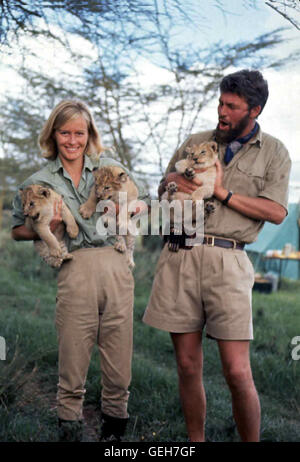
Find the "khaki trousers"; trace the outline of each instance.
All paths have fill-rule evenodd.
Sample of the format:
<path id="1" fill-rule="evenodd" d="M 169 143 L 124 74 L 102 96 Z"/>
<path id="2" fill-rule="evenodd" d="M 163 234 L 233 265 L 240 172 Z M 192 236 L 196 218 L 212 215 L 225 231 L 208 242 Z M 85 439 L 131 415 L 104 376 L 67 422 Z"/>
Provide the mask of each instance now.
<path id="1" fill-rule="evenodd" d="M 58 335 L 59 355 L 59 377 L 57 398 L 58 402 L 58 417 L 65 420 L 75 420 L 82 419 L 82 411 L 87 373 L 94 344 L 98 345 L 100 357 L 101 381 L 102 385 L 101 404 L 102 411 L 108 415 L 115 417 L 124 418 L 128 417 L 127 406 L 129 395 L 128 389 L 131 379 L 132 339 L 134 284 L 133 277 L 127 264 L 125 255 L 118 252 L 112 247 L 81 249 L 73 252 L 74 259 L 64 263 L 58 275 L 58 285 L 56 315 L 56 326 Z"/>

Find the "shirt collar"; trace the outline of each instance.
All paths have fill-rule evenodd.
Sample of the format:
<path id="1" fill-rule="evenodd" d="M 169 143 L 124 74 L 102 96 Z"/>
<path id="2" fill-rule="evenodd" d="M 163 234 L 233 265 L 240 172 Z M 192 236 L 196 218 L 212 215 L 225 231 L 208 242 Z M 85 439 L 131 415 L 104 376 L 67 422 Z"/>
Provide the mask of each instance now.
<path id="1" fill-rule="evenodd" d="M 90 171 L 94 171 L 92 170 L 96 167 L 95 166 L 92 162 L 89 156 L 87 155 L 85 155 L 84 158 L 84 166 L 83 168 L 84 170 L 87 169 Z"/>
<path id="2" fill-rule="evenodd" d="M 256 144 L 260 147 L 261 147 L 262 139 L 262 131 L 260 125 L 259 126 L 257 133 L 250 139 L 249 144 Z"/>
<path id="3" fill-rule="evenodd" d="M 56 159 L 51 162 L 51 164 L 50 168 L 52 173 L 56 173 L 57 172 L 61 169 L 63 170 L 63 166 L 61 160 L 59 156 L 57 156 Z M 84 162 L 83 171 L 86 170 L 93 171 L 94 167 L 94 166 L 89 156 L 85 155 L 84 158 Z"/>

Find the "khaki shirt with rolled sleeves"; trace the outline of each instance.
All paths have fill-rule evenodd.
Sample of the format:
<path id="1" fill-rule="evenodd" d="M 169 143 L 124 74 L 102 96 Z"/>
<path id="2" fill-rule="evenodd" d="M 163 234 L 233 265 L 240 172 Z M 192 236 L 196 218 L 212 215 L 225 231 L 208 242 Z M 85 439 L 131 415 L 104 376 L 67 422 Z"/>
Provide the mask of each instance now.
<path id="1" fill-rule="evenodd" d="M 59 157 L 52 161 L 48 161 L 46 165 L 40 170 L 32 175 L 21 184 L 19 189 L 23 189 L 30 184 L 38 184 L 52 188 L 58 193 L 62 195 L 65 203 L 69 208 L 79 226 L 79 235 L 74 239 L 70 239 L 66 232 L 64 239 L 69 251 L 73 251 L 81 248 L 98 247 L 112 245 L 115 243 L 115 237 L 108 234 L 99 234 L 97 224 L 101 214 L 97 211 L 90 219 L 84 220 L 79 212 L 80 205 L 87 201 L 94 182 L 93 170 L 98 167 L 116 165 L 123 168 L 139 188 L 139 199 L 149 203 L 149 198 L 145 189 L 123 165 L 113 159 L 102 157 L 97 161 L 92 161 L 90 157 L 85 156 L 83 170 L 78 188 L 75 187 L 71 178 L 68 173 L 64 168 Z M 24 225 L 25 221 L 20 195 L 18 193 L 13 200 L 13 206 L 11 228 Z"/>
<path id="2" fill-rule="evenodd" d="M 223 160 L 226 148 L 226 144 L 219 144 L 219 157 L 224 171 L 223 186 L 227 189 L 245 196 L 267 198 L 281 205 L 287 210 L 288 204 L 288 187 L 291 162 L 288 151 L 279 140 L 263 132 L 259 129 L 257 134 L 237 152 L 229 164 L 225 165 Z M 214 198 L 215 211 L 207 219 L 205 226 L 205 233 L 226 238 L 234 239 L 241 242 L 251 243 L 257 239 L 258 234 L 264 225 L 264 221 L 255 220 L 245 216 L 227 206 L 222 205 L 220 201 Z M 194 144 L 214 140 L 215 131 L 206 131 L 201 133 L 190 136 L 175 153 L 168 165 L 165 175 L 175 170 L 175 163 L 186 156 L 185 148 Z"/>

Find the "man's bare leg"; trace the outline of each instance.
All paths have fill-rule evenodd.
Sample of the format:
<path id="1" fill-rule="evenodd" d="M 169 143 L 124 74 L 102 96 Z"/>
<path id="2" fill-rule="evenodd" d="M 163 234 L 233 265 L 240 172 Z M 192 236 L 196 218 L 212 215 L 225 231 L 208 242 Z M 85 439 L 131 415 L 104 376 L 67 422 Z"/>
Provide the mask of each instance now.
<path id="1" fill-rule="evenodd" d="M 258 395 L 254 383 L 250 364 L 249 345 L 249 341 L 229 341 L 219 340 L 218 344 L 223 367 L 224 374 L 232 395 L 232 404 L 233 414 L 241 439 L 245 442 L 255 442 L 259 441 L 260 435 L 260 404 Z"/>
<path id="2" fill-rule="evenodd" d="M 191 333 L 172 333 L 171 336 L 175 351 L 177 364 L 179 383 L 179 390 L 182 407 L 187 429 L 189 440 L 192 442 L 201 442 L 205 441 L 205 427 L 206 405 L 206 397 L 202 379 L 203 363 L 202 336 L 202 332 L 195 332 Z"/>

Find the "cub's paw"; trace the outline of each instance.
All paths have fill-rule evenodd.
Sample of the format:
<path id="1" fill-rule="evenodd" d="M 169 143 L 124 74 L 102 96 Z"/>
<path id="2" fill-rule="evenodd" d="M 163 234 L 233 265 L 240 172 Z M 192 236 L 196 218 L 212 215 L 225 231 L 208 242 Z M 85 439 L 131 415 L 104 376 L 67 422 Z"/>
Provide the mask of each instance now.
<path id="1" fill-rule="evenodd" d="M 192 168 L 186 168 L 185 173 L 184 171 L 184 176 L 188 179 L 192 179 L 195 175 L 195 170 Z"/>
<path id="2" fill-rule="evenodd" d="M 79 212 L 84 219 L 88 219 L 89 218 L 93 215 L 94 211 L 94 210 L 90 208 L 84 204 L 80 206 L 79 211 Z"/>
<path id="3" fill-rule="evenodd" d="M 71 260 L 73 259 L 73 255 L 71 253 L 67 253 L 63 255 L 63 260 Z"/>
<path id="4" fill-rule="evenodd" d="M 211 201 L 209 201 L 205 203 L 205 212 L 208 214 L 214 213 L 216 207 L 215 206 L 213 202 Z"/>
<path id="5" fill-rule="evenodd" d="M 178 188 L 176 183 L 175 182 L 171 182 L 166 185 L 166 191 L 167 191 L 171 194 L 175 194 L 173 193 L 177 192 Z"/>
<path id="6" fill-rule="evenodd" d="M 118 252 L 124 253 L 126 250 L 126 245 L 123 243 L 119 241 L 116 241 L 114 245 L 115 250 L 120 251 Z"/>
<path id="7" fill-rule="evenodd" d="M 135 266 L 135 264 L 133 260 L 134 259 L 128 258 L 128 265 L 131 270 L 133 270 Z"/>
<path id="8" fill-rule="evenodd" d="M 73 224 L 75 225 L 71 225 L 67 226 L 67 232 L 71 238 L 76 238 L 79 232 L 79 228 L 78 228 L 77 224 Z"/>
<path id="9" fill-rule="evenodd" d="M 210 215 L 214 213 L 216 208 L 213 202 L 214 201 L 207 201 L 204 206 L 204 221 L 207 220 L 207 219 Z"/>
<path id="10" fill-rule="evenodd" d="M 44 257 L 45 262 L 50 266 L 54 268 L 60 268 L 62 264 L 63 260 L 63 258 L 53 257 L 49 256 L 45 258 Z"/>
<path id="11" fill-rule="evenodd" d="M 62 252 L 60 248 L 58 249 L 54 248 L 56 249 L 51 249 L 50 252 L 50 256 L 55 258 L 62 259 Z"/>
<path id="12" fill-rule="evenodd" d="M 174 252 L 178 252 L 180 247 L 180 243 L 182 240 L 182 231 L 181 227 L 177 224 L 174 224 L 170 229 L 170 234 L 169 238 L 168 247 L 169 251 Z"/>

